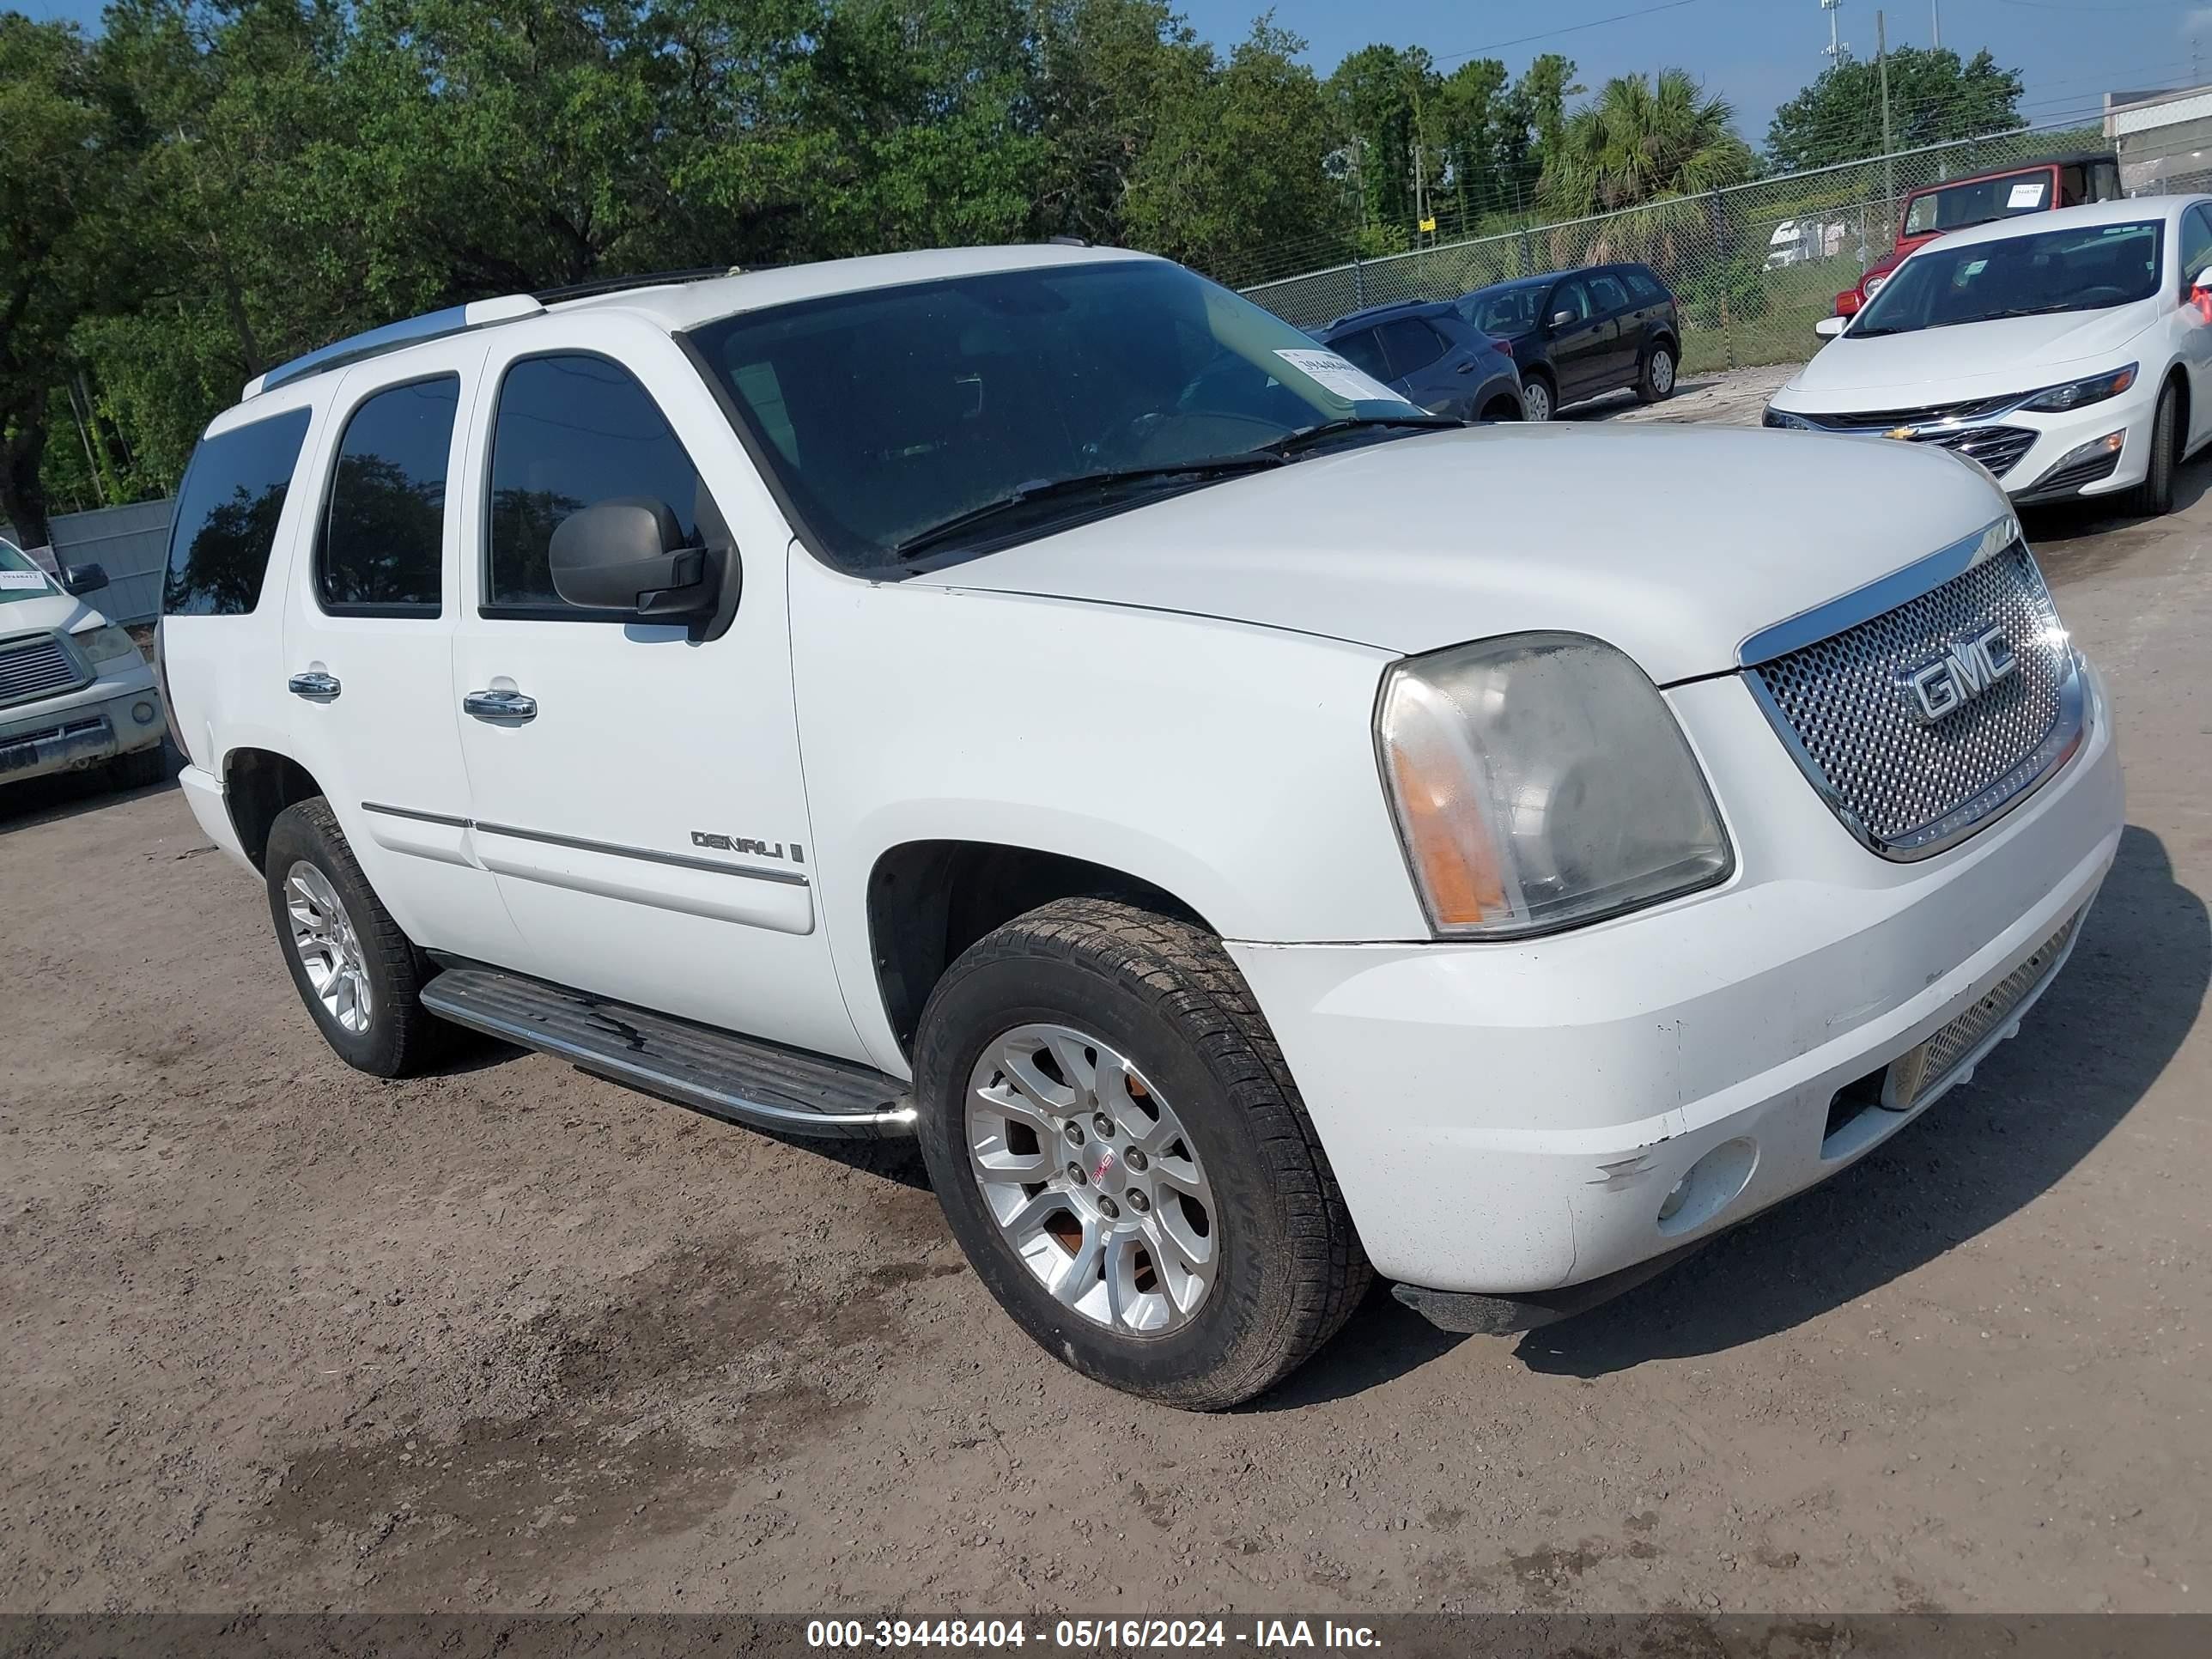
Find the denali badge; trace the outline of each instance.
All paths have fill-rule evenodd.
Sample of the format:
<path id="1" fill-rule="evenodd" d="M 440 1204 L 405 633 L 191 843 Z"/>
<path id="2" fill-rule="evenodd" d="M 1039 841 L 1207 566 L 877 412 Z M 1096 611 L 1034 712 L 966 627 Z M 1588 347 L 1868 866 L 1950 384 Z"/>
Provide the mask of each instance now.
<path id="1" fill-rule="evenodd" d="M 771 843 L 746 837 L 695 830 L 690 833 L 694 846 L 716 850 L 726 850 L 781 860 L 786 856 L 784 842 Z M 793 842 L 789 847 L 792 862 L 805 862 L 803 847 Z"/>
<path id="2" fill-rule="evenodd" d="M 1923 723 L 1933 723 L 1964 707 L 2016 672 L 2020 661 L 2000 629 L 1992 627 L 1953 645 L 1944 656 L 1905 674 L 1902 687 L 1910 696 L 1917 717 Z"/>

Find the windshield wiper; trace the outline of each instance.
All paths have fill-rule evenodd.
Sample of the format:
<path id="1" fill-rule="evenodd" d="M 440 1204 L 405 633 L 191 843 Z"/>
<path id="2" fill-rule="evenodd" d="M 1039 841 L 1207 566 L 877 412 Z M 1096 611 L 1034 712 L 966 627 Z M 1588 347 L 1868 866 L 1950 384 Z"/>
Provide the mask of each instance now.
<path id="1" fill-rule="evenodd" d="M 989 521 L 1033 504 L 1089 495 L 1103 502 L 1121 488 L 1188 477 L 1196 483 L 1242 472 L 1285 465 L 1286 458 L 1266 448 L 1200 460 L 1107 470 L 1057 479 L 1032 481 L 906 538 L 889 550 L 893 559 L 908 561 Z"/>
<path id="2" fill-rule="evenodd" d="M 2007 308 L 1991 312 L 1970 320 L 1979 321 L 2016 317 L 2057 313 L 2075 308 L 2071 301 L 2060 301 L 2041 306 Z"/>
<path id="3" fill-rule="evenodd" d="M 1449 416 L 1420 413 L 1398 416 L 1353 416 L 1331 420 L 1291 433 L 1250 453 L 1287 458 L 1310 447 L 1313 443 L 1356 429 L 1395 427 L 1421 428 L 1459 428 L 1464 423 Z"/>

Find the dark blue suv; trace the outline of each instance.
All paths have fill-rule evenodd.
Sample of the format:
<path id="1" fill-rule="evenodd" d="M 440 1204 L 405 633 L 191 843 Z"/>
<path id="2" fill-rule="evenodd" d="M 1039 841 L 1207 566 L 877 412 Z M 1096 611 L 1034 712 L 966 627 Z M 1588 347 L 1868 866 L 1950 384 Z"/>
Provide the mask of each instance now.
<path id="1" fill-rule="evenodd" d="M 1316 332 L 1316 338 L 1369 374 L 1425 410 L 1467 420 L 1520 420 L 1523 416 L 1521 383 L 1514 363 L 1484 331 L 1473 326 L 1448 302 L 1406 301 L 1371 307 L 1342 317 Z"/>

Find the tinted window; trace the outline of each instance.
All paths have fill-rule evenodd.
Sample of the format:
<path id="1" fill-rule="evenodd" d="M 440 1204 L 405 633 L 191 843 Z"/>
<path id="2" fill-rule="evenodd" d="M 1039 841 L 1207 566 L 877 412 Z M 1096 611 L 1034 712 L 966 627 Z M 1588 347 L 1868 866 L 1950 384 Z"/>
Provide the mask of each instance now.
<path id="1" fill-rule="evenodd" d="M 1588 279 L 1594 306 L 1598 315 L 1607 314 L 1626 308 L 1629 303 L 1628 295 L 1623 283 L 1615 276 L 1608 273 L 1600 273 Z"/>
<path id="2" fill-rule="evenodd" d="M 234 615 L 252 611 L 258 603 L 278 520 L 310 418 L 303 408 L 228 431 L 200 442 L 188 467 L 173 521 L 162 605 L 166 615 Z"/>
<path id="3" fill-rule="evenodd" d="M 1447 343 L 1425 322 L 1415 319 L 1401 319 L 1382 324 L 1377 330 L 1396 378 L 1403 378 L 1421 370 L 1438 360 L 1448 349 Z"/>
<path id="4" fill-rule="evenodd" d="M 1394 376 L 1376 331 L 1373 329 L 1359 329 L 1334 338 L 1329 342 L 1330 348 L 1371 377 L 1387 382 Z"/>
<path id="5" fill-rule="evenodd" d="M 2201 205 L 2191 209 L 2184 217 L 2181 227 L 2180 286 L 2185 296 L 2192 289 L 2197 276 L 2212 264 L 2212 210 Z"/>
<path id="6" fill-rule="evenodd" d="M 1565 282 L 1554 288 L 1549 304 L 1549 314 L 1554 316 L 1562 312 L 1570 313 L 1571 320 L 1578 321 L 1588 319 L 1591 313 L 1589 302 L 1582 283 L 1578 282 Z"/>
<path id="7" fill-rule="evenodd" d="M 1638 303 L 1648 304 L 1664 302 L 1665 289 L 1651 272 L 1641 267 L 1624 267 L 1618 274 L 1626 284 L 1634 298 Z"/>
<path id="8" fill-rule="evenodd" d="M 318 592 L 325 609 L 383 611 L 435 617 L 440 611 L 445 489 L 459 392 L 459 377 L 447 376 L 380 392 L 356 408 L 341 440 L 317 562 Z"/>
<path id="9" fill-rule="evenodd" d="M 712 514 L 696 468 L 653 399 L 626 370 L 603 358 L 574 354 L 525 360 L 510 368 L 501 387 L 493 443 L 487 613 L 526 611 L 605 617 L 624 613 L 584 611 L 561 601 L 551 581 L 548 551 L 554 530 L 569 514 L 612 498 L 641 497 L 664 502 L 673 510 L 689 545 L 700 545 L 702 513 Z"/>
<path id="10" fill-rule="evenodd" d="M 1476 327 L 1493 335 L 1514 335 L 1526 331 L 1538 320 L 1538 307 L 1546 292 L 1540 284 L 1476 291 L 1456 302 L 1456 307 L 1463 317 Z"/>
<path id="11" fill-rule="evenodd" d="M 1995 221 L 2014 215 L 2051 209 L 2053 169 L 2038 168 L 1932 190 L 1912 198 L 1906 210 L 1905 234 L 1916 237 Z"/>

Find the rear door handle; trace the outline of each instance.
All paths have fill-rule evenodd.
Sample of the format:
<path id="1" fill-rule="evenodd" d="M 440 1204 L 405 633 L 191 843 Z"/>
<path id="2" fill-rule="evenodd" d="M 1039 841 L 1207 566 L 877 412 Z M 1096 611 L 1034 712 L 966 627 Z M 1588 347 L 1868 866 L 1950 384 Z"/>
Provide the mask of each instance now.
<path id="1" fill-rule="evenodd" d="M 337 699 L 342 689 L 341 683 L 334 675 L 318 670 L 293 674 L 288 680 L 288 691 L 310 701 L 326 703 Z"/>
<path id="2" fill-rule="evenodd" d="M 463 703 L 465 712 L 481 721 L 499 725 L 521 725 L 534 719 L 538 709 L 534 698 L 514 690 L 479 690 L 465 694 Z"/>

